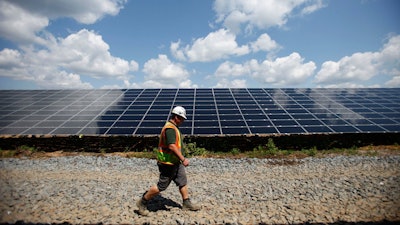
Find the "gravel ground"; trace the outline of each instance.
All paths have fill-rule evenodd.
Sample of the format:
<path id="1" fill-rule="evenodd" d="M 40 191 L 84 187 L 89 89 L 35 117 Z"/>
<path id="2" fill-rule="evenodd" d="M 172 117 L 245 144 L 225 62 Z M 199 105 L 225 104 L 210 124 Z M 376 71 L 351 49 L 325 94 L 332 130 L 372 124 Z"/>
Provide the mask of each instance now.
<path id="1" fill-rule="evenodd" d="M 135 202 L 145 190 L 157 181 L 158 172 L 155 160 L 110 156 L 106 157 L 86 156 L 70 156 L 41 159 L 0 159 L 0 223 L 15 223 L 22 221 L 29 223 L 114 224 L 282 224 L 351 222 L 400 221 L 400 156 L 371 157 L 357 156 L 338 156 L 326 158 L 310 158 L 289 160 L 265 159 L 232 159 L 194 158 L 190 159 L 191 164 L 187 169 L 189 181 L 189 191 L 193 201 L 201 205 L 202 209 L 197 212 L 182 211 L 181 200 L 177 187 L 173 184 L 161 195 L 154 198 L 149 205 L 150 216 L 142 217 L 137 214 Z"/>

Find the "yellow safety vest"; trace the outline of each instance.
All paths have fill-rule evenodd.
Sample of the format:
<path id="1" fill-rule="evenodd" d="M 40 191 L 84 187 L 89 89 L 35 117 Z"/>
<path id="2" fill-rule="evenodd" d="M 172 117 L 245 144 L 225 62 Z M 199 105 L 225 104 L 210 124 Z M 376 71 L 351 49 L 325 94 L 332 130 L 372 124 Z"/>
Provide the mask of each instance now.
<path id="1" fill-rule="evenodd" d="M 180 163 L 180 159 L 174 154 L 174 152 L 169 149 L 167 144 L 166 143 L 166 129 L 171 128 L 175 130 L 176 136 L 175 145 L 179 148 L 180 152 L 182 147 L 181 144 L 181 134 L 178 128 L 172 123 L 168 121 L 164 126 L 161 131 L 159 143 L 159 147 L 157 156 L 157 160 L 161 163 L 169 165 L 173 165 L 178 164 Z"/>

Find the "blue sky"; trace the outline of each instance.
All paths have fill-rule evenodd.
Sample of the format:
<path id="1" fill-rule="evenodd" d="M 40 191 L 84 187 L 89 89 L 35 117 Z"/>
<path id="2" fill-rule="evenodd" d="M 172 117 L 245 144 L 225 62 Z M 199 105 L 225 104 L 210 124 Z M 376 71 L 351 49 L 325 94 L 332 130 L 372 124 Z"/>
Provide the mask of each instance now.
<path id="1" fill-rule="evenodd" d="M 62 0 L 55 1 L 36 0 L 0 0 L 0 89 L 37 89 L 136 88 L 208 88 L 245 87 L 252 88 L 265 87 L 269 88 L 292 87 L 297 88 L 310 87 L 400 87 L 400 1 L 395 0 L 183 0 L 158 1 L 154 0 Z"/>

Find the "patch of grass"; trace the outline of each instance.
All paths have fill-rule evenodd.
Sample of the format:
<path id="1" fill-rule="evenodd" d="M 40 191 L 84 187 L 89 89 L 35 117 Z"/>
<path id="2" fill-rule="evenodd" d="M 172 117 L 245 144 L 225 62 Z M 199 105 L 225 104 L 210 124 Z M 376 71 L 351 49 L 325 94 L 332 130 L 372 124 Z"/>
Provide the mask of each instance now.
<path id="1" fill-rule="evenodd" d="M 16 156 L 16 150 L 4 150 L 0 149 L 0 158 L 11 158 Z"/>
<path id="2" fill-rule="evenodd" d="M 310 149 L 305 149 L 301 150 L 301 152 L 308 156 L 312 157 L 317 155 L 318 151 L 316 147 L 314 147 Z"/>
<path id="3" fill-rule="evenodd" d="M 234 148 L 229 152 L 234 156 L 236 156 L 240 154 L 240 149 L 238 148 Z"/>
<path id="4" fill-rule="evenodd" d="M 204 156 L 209 153 L 208 152 L 205 148 L 197 146 L 196 142 L 192 142 L 194 143 L 187 143 L 184 147 L 183 152 L 184 150 L 184 155 L 188 156 L 186 157 L 195 156 Z"/>
<path id="5" fill-rule="evenodd" d="M 31 147 L 26 145 L 22 145 L 22 146 L 17 147 L 17 149 L 15 150 L 23 152 L 27 151 L 33 153 L 37 152 L 37 149 L 35 147 Z"/>
<path id="6" fill-rule="evenodd" d="M 252 152 L 245 153 L 250 157 L 257 158 L 276 157 L 280 156 L 281 155 L 285 155 L 289 154 L 289 151 L 284 150 L 280 150 L 274 143 L 272 138 L 269 138 L 267 144 L 263 146 L 264 145 L 260 145 L 254 148 Z"/>

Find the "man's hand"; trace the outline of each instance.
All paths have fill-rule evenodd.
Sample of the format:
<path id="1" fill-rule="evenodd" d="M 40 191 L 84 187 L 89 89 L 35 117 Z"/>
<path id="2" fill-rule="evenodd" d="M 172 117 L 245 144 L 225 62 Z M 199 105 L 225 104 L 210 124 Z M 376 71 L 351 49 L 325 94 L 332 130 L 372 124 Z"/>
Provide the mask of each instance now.
<path id="1" fill-rule="evenodd" d="M 189 164 L 189 160 L 185 158 L 184 159 L 182 162 L 182 163 L 186 168 Z"/>

